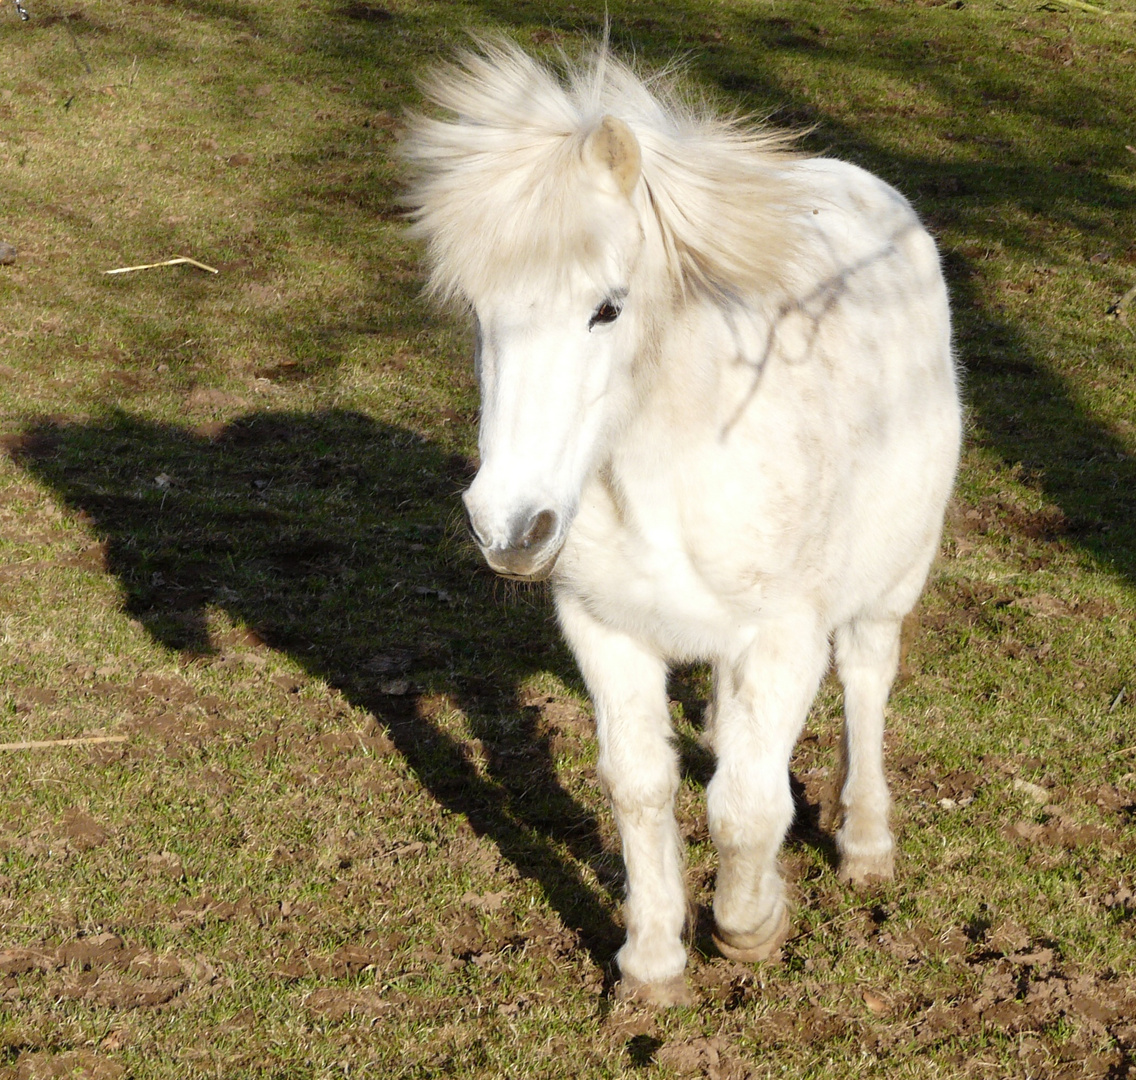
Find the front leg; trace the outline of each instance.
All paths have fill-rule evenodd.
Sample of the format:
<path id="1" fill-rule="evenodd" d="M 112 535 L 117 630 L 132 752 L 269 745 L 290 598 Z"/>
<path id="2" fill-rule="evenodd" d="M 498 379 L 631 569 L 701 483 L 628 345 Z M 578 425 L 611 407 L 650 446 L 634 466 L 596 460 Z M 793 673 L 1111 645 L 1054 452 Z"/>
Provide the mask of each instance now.
<path id="1" fill-rule="evenodd" d="M 789 914 L 777 856 L 793 816 L 788 767 L 792 750 L 829 659 L 829 645 L 814 616 L 807 614 L 766 623 L 740 655 L 718 665 L 715 675 L 716 690 L 711 741 L 719 762 L 707 793 L 710 831 L 720 858 L 714 905 L 717 944 L 726 957 L 742 961 L 764 960 L 778 948 L 789 931 Z"/>
<path id="2" fill-rule="evenodd" d="M 687 957 L 682 938 L 686 917 L 683 847 L 674 814 L 674 802 L 679 782 L 678 764 L 667 707 L 665 662 L 649 648 L 595 620 L 574 597 L 558 596 L 557 607 L 562 629 L 575 655 L 594 704 L 599 748 L 599 779 L 611 801 L 621 839 L 626 872 L 626 940 L 616 957 L 622 978 L 618 993 L 663 1005 L 688 1003 L 690 999 L 683 975 Z"/>

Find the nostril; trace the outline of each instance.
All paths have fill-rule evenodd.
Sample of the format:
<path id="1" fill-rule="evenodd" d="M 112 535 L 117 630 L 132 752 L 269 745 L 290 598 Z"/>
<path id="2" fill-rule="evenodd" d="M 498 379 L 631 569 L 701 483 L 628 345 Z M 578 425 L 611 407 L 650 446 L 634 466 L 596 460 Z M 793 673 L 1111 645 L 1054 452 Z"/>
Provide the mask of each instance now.
<path id="1" fill-rule="evenodd" d="M 522 538 L 520 546 L 525 549 L 542 546 L 554 535 L 558 526 L 558 519 L 555 512 L 547 509 L 535 515 L 531 520 L 528 528 Z"/>

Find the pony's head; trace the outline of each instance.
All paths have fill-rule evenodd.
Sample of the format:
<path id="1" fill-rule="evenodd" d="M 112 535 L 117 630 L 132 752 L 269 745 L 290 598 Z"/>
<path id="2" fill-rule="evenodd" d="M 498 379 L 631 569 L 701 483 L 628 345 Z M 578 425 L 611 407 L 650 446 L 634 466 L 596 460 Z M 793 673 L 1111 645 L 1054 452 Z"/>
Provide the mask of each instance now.
<path id="1" fill-rule="evenodd" d="M 447 121 L 422 117 L 413 121 L 401 150 L 418 175 L 410 193 L 416 232 L 427 240 L 433 294 L 466 302 L 477 321 L 476 363 L 481 393 L 480 470 L 464 498 L 472 532 L 491 568 L 509 577 L 538 580 L 550 573 L 576 511 L 581 491 L 634 400 L 635 373 L 659 325 L 660 312 L 694 289 L 736 295 L 772 276 L 786 253 L 785 207 L 793 198 L 788 182 L 776 180 L 784 138 L 685 110 L 674 98 L 662 103 L 632 71 L 600 50 L 586 66 L 567 69 L 567 83 L 508 43 L 490 43 L 437 74 L 427 86 L 428 97 L 454 114 Z M 770 193 L 780 201 L 781 219 L 761 229 Z"/>
<path id="2" fill-rule="evenodd" d="M 491 568 L 506 576 L 531 579 L 544 578 L 551 570 L 575 512 L 578 495 L 619 409 L 617 402 L 630 392 L 630 363 L 636 352 L 638 317 L 631 287 L 644 239 L 630 197 L 640 179 L 640 147 L 625 122 L 605 115 L 580 144 L 578 160 L 565 167 L 573 174 L 571 195 L 558 202 L 571 226 L 560 239 L 568 250 L 557 265 L 535 269 L 474 298 L 477 326 L 477 365 L 482 404 L 479 438 L 481 466 L 464 498 L 471 530 Z"/>

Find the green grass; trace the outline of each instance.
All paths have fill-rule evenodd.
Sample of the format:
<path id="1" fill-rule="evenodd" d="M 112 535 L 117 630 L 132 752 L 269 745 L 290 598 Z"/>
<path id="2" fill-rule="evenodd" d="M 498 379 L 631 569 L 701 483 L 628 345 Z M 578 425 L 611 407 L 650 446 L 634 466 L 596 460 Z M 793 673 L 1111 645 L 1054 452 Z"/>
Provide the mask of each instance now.
<path id="1" fill-rule="evenodd" d="M 1136 282 L 1136 5 L 1060 3 L 610 3 L 612 40 L 650 65 L 684 57 L 692 84 L 723 104 L 811 130 L 805 146 L 871 167 L 910 196 L 940 241 L 950 282 L 968 406 L 968 440 L 943 553 L 911 631 L 904 678 L 893 696 L 888 752 L 902 853 L 896 882 L 863 896 L 836 883 L 828 825 L 840 691 L 826 683 L 793 764 L 802 807 L 784 859 L 799 909 L 781 964 L 749 969 L 716 959 L 707 929 L 715 862 L 702 811 L 710 763 L 697 744 L 707 672 L 677 672 L 672 703 L 687 772 L 679 799 L 693 902 L 693 1009 L 643 1014 L 606 997 L 621 932 L 619 842 L 595 780 L 588 705 L 543 593 L 495 581 L 463 542 L 457 494 L 468 481 L 477 404 L 466 327 L 421 303 L 419 253 L 405 237 L 393 145 L 419 74 L 476 28 L 505 30 L 539 51 L 572 50 L 604 30 L 602 4 L 174 0 L 29 4 L 30 22 L 0 5 L 0 233 L 19 253 L 0 279 L 0 742 L 118 735 L 126 742 L 0 753 L 0 1077 L 329 1076 L 1130 1077 L 1136 1062 L 1136 651 L 1132 628 L 1136 567 L 1136 310 L 1106 313 Z M 217 267 L 217 276 L 181 265 L 108 278 L 103 271 L 178 255 Z"/>

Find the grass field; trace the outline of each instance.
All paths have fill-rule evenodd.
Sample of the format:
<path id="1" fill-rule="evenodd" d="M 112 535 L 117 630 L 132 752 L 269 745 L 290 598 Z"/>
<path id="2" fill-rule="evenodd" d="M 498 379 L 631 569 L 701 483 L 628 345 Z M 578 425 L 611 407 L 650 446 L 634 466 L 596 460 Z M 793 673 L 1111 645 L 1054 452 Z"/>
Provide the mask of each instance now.
<path id="1" fill-rule="evenodd" d="M 289 0 L 26 0 L 30 20 L 0 4 L 0 239 L 13 247 L 0 276 L 0 743 L 52 745 L 0 750 L 0 1077 L 761 1077 L 1136 1077 L 1136 300 L 1116 305 L 1136 284 L 1136 3 L 609 0 L 613 42 L 650 65 L 685 57 L 692 85 L 728 106 L 810 129 L 805 146 L 870 167 L 910 196 L 941 243 L 953 297 L 969 414 L 966 453 L 942 555 L 912 626 L 903 679 L 893 696 L 888 751 L 901 852 L 896 883 L 858 894 L 836 882 L 829 829 L 840 695 L 826 683 L 792 765 L 799 815 L 783 858 L 798 910 L 779 963 L 747 968 L 718 958 L 708 935 L 714 860 L 702 813 L 710 763 L 697 742 L 707 672 L 677 671 L 671 691 L 686 772 L 680 798 L 694 908 L 691 1009 L 645 1012 L 607 997 L 621 932 L 619 843 L 595 778 L 590 710 L 543 593 L 494 580 L 464 540 L 457 495 L 471 477 L 477 403 L 465 326 L 421 302 L 420 254 L 405 236 L 393 148 L 419 73 L 477 28 L 506 31 L 539 52 L 574 51 L 603 31 L 602 3 Z M 188 255 L 218 272 L 181 264 L 108 277 L 103 271 Z"/>

